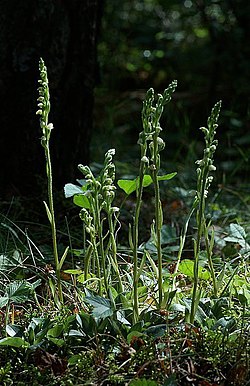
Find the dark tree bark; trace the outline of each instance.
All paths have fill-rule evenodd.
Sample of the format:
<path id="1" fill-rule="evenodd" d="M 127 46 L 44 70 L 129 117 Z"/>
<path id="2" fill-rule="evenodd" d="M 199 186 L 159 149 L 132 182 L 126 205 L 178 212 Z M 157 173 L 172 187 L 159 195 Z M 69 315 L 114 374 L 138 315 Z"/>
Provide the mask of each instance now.
<path id="1" fill-rule="evenodd" d="M 0 128 L 1 132 L 0 147 L 0 192 L 1 196 L 13 194 L 31 195 L 38 190 L 40 182 L 45 175 L 44 156 L 40 141 L 41 134 L 39 126 L 39 120 L 35 113 L 37 109 L 37 97 L 38 63 L 41 56 L 44 60 L 48 69 L 52 105 L 50 119 L 55 128 L 52 133 L 51 142 L 52 161 L 54 168 L 54 181 L 57 188 L 61 188 L 67 182 L 73 179 L 77 171 L 77 163 L 87 163 L 89 159 L 89 144 L 92 127 L 93 94 L 96 72 L 96 43 L 102 5 L 102 0 L 27 0 L 23 1 L 9 0 L 0 0 Z"/>

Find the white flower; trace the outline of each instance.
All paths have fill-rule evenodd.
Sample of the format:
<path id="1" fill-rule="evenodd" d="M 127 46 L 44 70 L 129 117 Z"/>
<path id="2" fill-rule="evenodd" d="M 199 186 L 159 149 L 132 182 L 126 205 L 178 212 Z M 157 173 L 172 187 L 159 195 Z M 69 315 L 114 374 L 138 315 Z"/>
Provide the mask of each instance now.
<path id="1" fill-rule="evenodd" d="M 53 123 L 49 123 L 47 126 L 47 129 L 51 131 L 53 128 Z"/>

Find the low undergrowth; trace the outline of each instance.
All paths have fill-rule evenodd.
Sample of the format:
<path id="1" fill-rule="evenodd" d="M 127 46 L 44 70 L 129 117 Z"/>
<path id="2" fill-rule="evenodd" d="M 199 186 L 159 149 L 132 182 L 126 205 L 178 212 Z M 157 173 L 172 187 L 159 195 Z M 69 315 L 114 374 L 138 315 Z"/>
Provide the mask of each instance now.
<path id="1" fill-rule="evenodd" d="M 69 231 L 68 244 L 58 242 L 58 233 L 54 204 L 50 140 L 53 124 L 49 122 L 50 103 L 47 70 L 41 59 L 38 104 L 42 134 L 41 143 L 45 151 L 48 193 L 48 202 L 44 202 L 51 232 L 51 247 L 37 246 L 27 233 L 4 215 L 1 221 L 0 290 L 1 328 L 0 351 L 0 383 L 6 385 L 120 385 L 142 386 L 215 385 L 249 385 L 249 308 L 250 296 L 249 255 L 249 214 L 235 213 L 219 199 L 219 192 L 208 198 L 216 168 L 214 158 L 218 145 L 216 138 L 221 102 L 215 103 L 207 122 L 207 127 L 201 127 L 205 143 L 202 158 L 196 162 L 196 188 L 190 191 L 172 183 L 173 201 L 166 205 L 167 182 L 176 178 L 176 172 L 163 170 L 161 156 L 166 144 L 161 136 L 160 120 L 165 106 L 169 103 L 177 85 L 176 80 L 161 94 L 155 95 L 153 88 L 147 92 L 142 110 L 142 129 L 138 141 L 140 152 L 138 173 L 133 177 L 125 176 L 117 180 L 114 158 L 116 149 L 109 149 L 104 156 L 104 162 L 97 172 L 88 166 L 77 166 L 83 178 L 65 185 L 64 193 L 79 209 L 79 237 L 75 246 Z M 249 198 L 245 196 L 243 205 L 249 209 Z M 172 221 L 175 210 L 178 218 Z"/>

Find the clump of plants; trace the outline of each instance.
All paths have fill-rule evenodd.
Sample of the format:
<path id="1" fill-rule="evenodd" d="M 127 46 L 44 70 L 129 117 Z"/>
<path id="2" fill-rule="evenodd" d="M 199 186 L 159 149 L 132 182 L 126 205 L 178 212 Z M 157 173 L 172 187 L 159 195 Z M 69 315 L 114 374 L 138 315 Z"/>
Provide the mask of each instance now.
<path id="1" fill-rule="evenodd" d="M 161 157 L 166 144 L 162 137 L 161 117 L 165 107 L 170 102 L 177 85 L 176 80 L 161 94 L 157 94 L 150 88 L 146 94 L 142 109 L 142 130 L 139 135 L 138 144 L 140 149 L 138 177 L 131 179 L 124 178 L 116 181 L 115 148 L 106 152 L 103 165 L 99 173 L 94 173 L 90 166 L 77 165 L 83 179 L 77 180 L 78 184 L 69 183 L 65 185 L 64 192 L 67 198 L 72 197 L 74 204 L 80 208 L 79 215 L 82 225 L 82 249 L 67 246 L 59 258 L 59 251 L 53 197 L 52 166 L 49 147 L 53 124 L 49 123 L 50 101 L 47 70 L 42 58 L 39 65 L 40 72 L 38 106 L 42 136 L 41 143 L 45 152 L 48 192 L 48 203 L 44 202 L 51 229 L 53 261 L 51 266 L 45 266 L 32 255 L 35 275 L 24 276 L 25 263 L 18 255 L 11 259 L 5 255 L 0 256 L 1 272 L 10 279 L 6 288 L 1 287 L 0 308 L 6 312 L 2 317 L 4 322 L 1 330 L 0 351 L 7 348 L 0 362 L 0 380 L 8 386 L 17 376 L 21 363 L 25 363 L 20 382 L 26 382 L 68 385 L 72 384 L 177 385 L 189 384 L 198 385 L 218 384 L 237 385 L 247 384 L 249 377 L 249 311 L 250 291 L 248 259 L 250 252 L 247 235 L 239 224 L 231 222 L 223 238 L 216 231 L 207 206 L 209 191 L 216 170 L 214 157 L 218 142 L 216 138 L 221 102 L 215 103 L 207 122 L 207 127 L 202 127 L 205 143 L 202 159 L 197 161 L 197 178 L 196 189 L 174 251 L 174 257 L 170 260 L 167 248 L 169 228 L 164 218 L 161 193 L 167 182 L 176 176 L 175 172 L 165 174 L 161 167 Z M 153 217 L 150 240 L 140 241 L 140 219 L 145 191 L 150 185 L 153 197 Z M 119 245 L 119 234 L 121 223 L 119 219 L 122 207 L 128 198 L 133 200 L 132 220 L 128 220 L 128 241 L 126 245 Z M 191 222 L 194 228 L 192 232 L 192 253 L 190 258 L 184 258 L 183 253 Z M 27 303 L 33 309 L 18 322 L 15 312 L 17 305 L 24 308 Z M 237 256 L 230 260 L 219 248 L 229 245 L 236 246 Z M 19 261 L 23 277 L 13 275 L 14 259 Z M 117 205 L 116 194 L 118 187 L 123 191 L 124 199 L 121 205 Z M 14 355 L 13 367 L 8 366 L 8 358 Z M 42 282 L 46 290 L 46 296 L 40 292 Z M 72 261 L 68 257 L 69 252 L 73 257 Z"/>

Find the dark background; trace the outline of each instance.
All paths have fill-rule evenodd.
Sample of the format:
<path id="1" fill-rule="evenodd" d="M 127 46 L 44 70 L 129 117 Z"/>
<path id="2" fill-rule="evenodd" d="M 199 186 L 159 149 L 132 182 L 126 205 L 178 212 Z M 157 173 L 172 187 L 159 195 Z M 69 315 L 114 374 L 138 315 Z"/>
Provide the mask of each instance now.
<path id="1" fill-rule="evenodd" d="M 51 119 L 55 127 L 52 133 L 51 145 L 55 188 L 61 190 L 65 183 L 72 181 L 77 177 L 77 163 L 102 162 L 104 150 L 116 146 L 122 174 L 122 165 L 135 157 L 135 144 L 141 127 L 140 118 L 141 104 L 147 88 L 153 87 L 160 93 L 174 79 L 178 79 L 178 89 L 163 118 L 164 135 L 167 143 L 165 160 L 177 165 L 186 165 L 198 158 L 202 136 L 197 128 L 206 124 L 206 118 L 215 102 L 222 98 L 223 104 L 218 135 L 220 143 L 217 157 L 218 173 L 226 174 L 229 181 L 238 184 L 248 182 L 250 145 L 249 115 L 250 47 L 250 2 L 246 0 L 187 0 L 183 1 L 151 0 L 109 0 L 105 2 L 101 0 L 47 0 L 28 1 L 1 0 L 0 5 L 0 125 L 1 129 L 0 152 L 1 175 L 0 186 L 0 196 L 8 200 L 13 196 L 27 196 L 37 194 L 46 189 L 44 157 L 40 142 L 39 120 L 36 115 L 38 68 L 39 57 L 43 57 L 48 68 L 52 102 Z"/>

